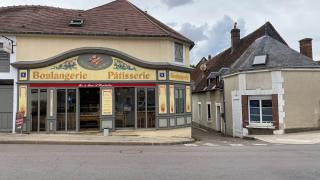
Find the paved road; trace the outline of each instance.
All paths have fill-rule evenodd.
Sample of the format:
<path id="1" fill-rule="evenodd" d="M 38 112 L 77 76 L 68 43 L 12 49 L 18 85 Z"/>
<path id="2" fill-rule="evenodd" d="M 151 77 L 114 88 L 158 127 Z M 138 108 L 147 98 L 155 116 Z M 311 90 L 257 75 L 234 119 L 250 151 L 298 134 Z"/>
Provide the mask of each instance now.
<path id="1" fill-rule="evenodd" d="M 319 180 L 320 176 L 320 145 L 288 145 L 248 146 L 217 146 L 211 147 L 207 146 L 187 147 L 183 145 L 169 146 L 101 146 L 33 145 L 6 145 L 2 144 L 0 147 L 0 180 L 10 179 L 14 180 L 21 179 L 29 180 L 34 179 L 55 179 L 59 180 L 68 179 L 100 179 L 141 180 L 145 179 L 150 180 L 157 179 L 162 180 L 166 179 L 173 180 L 196 180 L 221 179 L 232 180 L 237 179 L 270 180 Z"/>

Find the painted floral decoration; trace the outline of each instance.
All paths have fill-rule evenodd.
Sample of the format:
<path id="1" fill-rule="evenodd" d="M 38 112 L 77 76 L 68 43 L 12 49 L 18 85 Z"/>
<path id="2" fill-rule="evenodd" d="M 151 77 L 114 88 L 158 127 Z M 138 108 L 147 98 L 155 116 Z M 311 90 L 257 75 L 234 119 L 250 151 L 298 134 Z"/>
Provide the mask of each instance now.
<path id="1" fill-rule="evenodd" d="M 67 60 L 64 62 L 58 65 L 53 66 L 52 69 L 59 70 L 72 70 L 77 69 L 77 66 L 76 59 L 72 58 L 74 59 Z"/>
<path id="2" fill-rule="evenodd" d="M 120 60 L 115 60 L 114 63 L 114 69 L 117 70 L 123 70 L 136 71 L 136 67 L 133 67 L 128 64 L 127 64 Z"/>

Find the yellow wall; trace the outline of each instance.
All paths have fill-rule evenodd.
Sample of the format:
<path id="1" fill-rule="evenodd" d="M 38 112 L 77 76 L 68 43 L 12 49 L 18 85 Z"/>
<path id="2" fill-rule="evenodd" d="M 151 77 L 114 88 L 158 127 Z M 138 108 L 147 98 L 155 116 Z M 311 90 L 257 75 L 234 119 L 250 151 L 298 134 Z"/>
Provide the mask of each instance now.
<path id="1" fill-rule="evenodd" d="M 320 82 L 319 84 L 320 71 L 282 71 L 282 73 L 284 80 L 283 86 L 284 90 L 284 98 L 285 106 L 284 104 L 285 118 L 285 129 L 306 128 L 320 128 Z"/>
<path id="2" fill-rule="evenodd" d="M 271 72 L 259 72 L 255 73 L 246 73 L 246 89 L 249 90 L 262 89 L 269 90 L 267 89 L 272 89 L 272 81 Z"/>
<path id="3" fill-rule="evenodd" d="M 167 39 L 133 38 L 123 38 L 101 37 L 70 36 L 17 36 L 17 61 L 27 61 L 42 60 L 47 58 L 52 57 L 72 49 L 84 47 L 101 47 L 114 49 L 128 54 L 139 59 L 147 61 L 158 62 L 172 62 L 174 58 L 173 41 Z M 189 49 L 190 48 L 186 47 L 185 53 L 186 61 L 186 66 L 189 66 Z"/>

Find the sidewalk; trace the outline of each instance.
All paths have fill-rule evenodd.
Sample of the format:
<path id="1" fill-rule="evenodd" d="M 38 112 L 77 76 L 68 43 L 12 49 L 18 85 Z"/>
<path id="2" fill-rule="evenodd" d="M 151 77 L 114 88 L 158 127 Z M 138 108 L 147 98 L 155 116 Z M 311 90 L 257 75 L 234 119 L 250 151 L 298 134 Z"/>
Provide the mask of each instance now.
<path id="1" fill-rule="evenodd" d="M 194 139 L 186 137 L 166 136 L 155 136 L 151 135 L 146 130 L 145 135 L 136 135 L 132 133 L 124 132 L 123 133 L 119 132 L 111 133 L 111 136 L 105 136 L 101 133 L 95 133 L 91 134 L 87 133 L 71 134 L 18 134 L 4 133 L 0 134 L 0 144 L 61 144 L 84 145 L 169 145 L 190 143 L 194 142 Z"/>
<path id="2" fill-rule="evenodd" d="M 250 135 L 246 137 L 248 137 L 263 141 L 270 143 L 279 144 L 316 144 L 320 143 L 320 131 L 312 131 L 308 132 L 292 133 L 291 133 L 280 135 Z"/>

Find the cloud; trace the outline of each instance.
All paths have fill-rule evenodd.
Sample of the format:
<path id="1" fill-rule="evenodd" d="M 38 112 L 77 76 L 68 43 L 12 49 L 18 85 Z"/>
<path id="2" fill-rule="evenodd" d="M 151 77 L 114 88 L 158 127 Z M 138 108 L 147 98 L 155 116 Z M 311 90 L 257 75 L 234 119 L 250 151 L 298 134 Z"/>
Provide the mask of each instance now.
<path id="1" fill-rule="evenodd" d="M 205 35 L 205 31 L 207 31 L 208 27 L 208 25 L 206 24 L 200 26 L 196 26 L 189 23 L 184 23 L 181 28 L 180 30 L 180 34 L 181 33 L 185 36 L 196 42 L 208 39 L 209 38 Z"/>
<path id="2" fill-rule="evenodd" d="M 165 24 L 169 25 L 167 26 L 174 27 L 175 27 L 179 24 L 176 22 L 169 22 Z"/>
<path id="3" fill-rule="evenodd" d="M 179 7 L 177 6 L 182 6 L 188 4 L 190 4 L 194 2 L 193 0 L 161 0 L 161 2 L 167 6 L 167 7 L 171 9 L 172 8 Z"/>
<path id="4" fill-rule="evenodd" d="M 214 24 L 206 30 L 204 31 L 204 35 L 208 38 L 203 41 L 196 42 L 196 46 L 195 47 L 191 52 L 191 63 L 195 64 L 203 57 L 207 57 L 210 53 L 210 55 L 214 56 L 230 46 L 231 42 L 231 37 L 230 32 L 233 26 L 234 22 L 234 20 L 229 16 L 225 15 L 219 20 Z M 241 36 L 246 33 L 245 32 L 245 21 L 242 19 L 237 19 L 238 27 L 241 31 Z"/>

